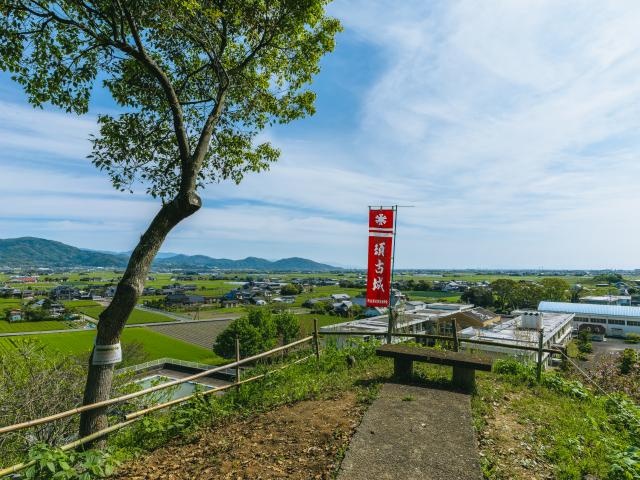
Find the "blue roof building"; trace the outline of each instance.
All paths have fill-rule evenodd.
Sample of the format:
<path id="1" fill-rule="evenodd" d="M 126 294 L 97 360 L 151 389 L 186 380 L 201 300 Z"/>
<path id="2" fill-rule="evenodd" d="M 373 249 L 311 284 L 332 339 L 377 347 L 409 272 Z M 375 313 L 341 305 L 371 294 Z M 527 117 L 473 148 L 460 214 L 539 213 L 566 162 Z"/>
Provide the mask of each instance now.
<path id="1" fill-rule="evenodd" d="M 563 313 L 571 313 L 575 314 L 574 323 L 578 325 L 585 323 L 597 324 L 605 327 L 607 336 L 625 337 L 629 333 L 640 334 L 640 307 L 634 306 L 609 305 L 542 301 L 538 307 L 538 311 L 544 312 Z"/>

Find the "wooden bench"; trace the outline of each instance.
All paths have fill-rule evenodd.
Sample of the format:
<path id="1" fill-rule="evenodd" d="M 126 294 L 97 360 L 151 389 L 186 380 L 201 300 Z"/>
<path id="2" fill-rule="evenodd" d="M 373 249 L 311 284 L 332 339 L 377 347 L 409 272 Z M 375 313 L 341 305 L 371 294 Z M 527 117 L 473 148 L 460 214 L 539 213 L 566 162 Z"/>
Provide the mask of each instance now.
<path id="1" fill-rule="evenodd" d="M 394 376 L 400 380 L 409 380 L 413 373 L 413 362 L 416 361 L 449 366 L 453 367 L 452 383 L 457 387 L 472 392 L 475 388 L 475 370 L 492 371 L 492 359 L 464 352 L 445 351 L 398 344 L 387 344 L 376 349 L 376 355 L 384 357 L 394 358 Z"/>

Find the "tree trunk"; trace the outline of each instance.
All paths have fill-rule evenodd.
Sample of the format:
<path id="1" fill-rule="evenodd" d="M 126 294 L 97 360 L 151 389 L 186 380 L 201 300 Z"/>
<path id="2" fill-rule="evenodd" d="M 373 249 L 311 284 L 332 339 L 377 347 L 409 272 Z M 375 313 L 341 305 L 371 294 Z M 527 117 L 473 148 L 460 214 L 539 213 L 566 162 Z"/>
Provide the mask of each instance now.
<path id="1" fill-rule="evenodd" d="M 194 193 L 181 193 L 169 203 L 164 204 L 149 226 L 131 255 L 123 277 L 117 287 L 116 292 L 109 306 L 102 312 L 97 326 L 96 345 L 113 345 L 119 343 L 122 330 L 142 291 L 153 260 L 169 232 L 181 221 L 196 212 L 201 207 L 201 199 Z M 83 401 L 83 406 L 109 399 L 112 386 L 114 365 L 93 365 L 93 351 L 89 361 L 88 372 Z M 108 422 L 105 408 L 82 412 L 80 420 L 80 437 L 85 436 L 107 427 Z"/>

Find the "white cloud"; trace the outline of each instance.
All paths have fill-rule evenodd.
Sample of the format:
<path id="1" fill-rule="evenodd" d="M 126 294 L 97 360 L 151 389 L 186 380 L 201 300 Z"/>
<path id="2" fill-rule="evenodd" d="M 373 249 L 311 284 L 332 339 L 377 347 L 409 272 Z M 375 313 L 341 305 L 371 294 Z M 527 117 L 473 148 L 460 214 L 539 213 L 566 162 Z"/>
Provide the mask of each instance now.
<path id="1" fill-rule="evenodd" d="M 84 160 L 90 151 L 89 135 L 98 131 L 95 119 L 88 116 L 80 117 L 58 111 L 41 110 L 0 99 L 0 149 L 5 151 L 38 152 L 60 157 Z"/>
<path id="2" fill-rule="evenodd" d="M 411 204 L 416 208 L 400 210 L 397 259 L 400 266 L 466 266 L 631 267 L 640 262 L 633 240 L 640 235 L 640 224 L 629 220 L 638 204 L 640 105 L 640 3 L 628 1 L 613 2 L 536 0 L 476 2 L 468 0 L 453 2 L 338 0 L 330 10 L 344 22 L 347 34 L 375 47 L 383 64 L 374 71 L 381 72 L 364 95 L 357 131 L 324 131 L 298 139 L 286 128 L 264 134 L 283 150 L 282 160 L 267 173 L 248 177 L 240 186 L 224 183 L 205 190 L 205 208 L 171 234 L 166 248 L 229 257 L 260 255 L 269 257 L 298 255 L 350 264 L 363 264 L 366 207 L 370 204 Z M 95 231 L 112 228 L 133 242 L 158 205 L 137 197 L 113 196 L 108 182 L 98 174 L 36 173 L 27 185 L 19 179 L 30 175 L 4 169 L 9 186 L 0 197 L 0 214 L 9 201 L 21 203 L 3 218 L 37 216 L 45 206 L 55 205 L 58 216 L 46 216 L 46 231 L 81 231 L 80 225 L 98 221 Z M 0 148 L 42 152 L 80 159 L 89 151 L 86 139 L 94 127 L 94 120 L 41 112 L 0 101 Z"/>

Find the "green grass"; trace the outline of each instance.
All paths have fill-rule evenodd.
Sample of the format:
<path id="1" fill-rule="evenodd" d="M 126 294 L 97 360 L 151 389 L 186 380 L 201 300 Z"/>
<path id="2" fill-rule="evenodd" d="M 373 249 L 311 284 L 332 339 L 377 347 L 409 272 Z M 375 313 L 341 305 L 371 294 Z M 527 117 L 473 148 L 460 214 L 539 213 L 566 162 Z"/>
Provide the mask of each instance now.
<path id="1" fill-rule="evenodd" d="M 485 478 L 493 480 L 531 478 L 534 471 L 545 477 L 535 466 L 545 465 L 551 478 L 579 480 L 591 475 L 595 478 L 638 478 L 621 476 L 609 477 L 613 454 L 623 451 L 635 442 L 632 429 L 621 423 L 616 423 L 607 407 L 607 398 L 588 391 L 581 385 L 551 372 L 545 372 L 542 386 L 532 382 L 532 366 L 527 377 L 522 374 L 478 374 L 478 391 L 471 401 L 475 425 L 481 439 L 480 448 Z"/>
<path id="2" fill-rule="evenodd" d="M 62 304 L 67 308 L 92 307 L 100 306 L 98 303 L 92 300 L 72 300 L 70 301 L 62 301 Z"/>
<path id="3" fill-rule="evenodd" d="M 151 359 L 166 357 L 211 364 L 225 363 L 225 361 L 210 350 L 143 328 L 128 328 L 123 331 L 122 338 L 122 343 L 140 342 L 143 346 L 144 350 Z M 94 341 L 95 331 L 90 331 L 33 335 L 22 337 L 37 340 L 47 347 L 63 353 L 74 355 L 86 355 L 91 349 Z M 16 341 L 15 337 L 0 338 L 0 350 L 14 347 Z"/>
<path id="4" fill-rule="evenodd" d="M 169 322 L 174 320 L 166 316 L 153 312 L 143 311 L 145 310 L 134 309 L 131 314 L 127 322 L 129 324 L 139 324 L 161 322 Z M 88 306 L 90 307 L 82 307 L 76 308 L 82 313 L 95 319 L 98 319 L 100 314 L 106 307 L 98 306 L 94 307 Z"/>
<path id="5" fill-rule="evenodd" d="M 350 319 L 342 317 L 336 316 L 327 315 L 305 314 L 296 315 L 300 322 L 300 332 L 301 336 L 307 336 L 313 333 L 313 319 L 316 318 L 318 319 L 318 328 L 325 326 L 349 321 Z"/>
<path id="6" fill-rule="evenodd" d="M 23 322 L 9 322 L 5 320 L 0 320 L 0 333 L 6 333 L 29 332 L 36 331 L 59 330 L 70 328 L 68 322 L 56 321 Z"/>

